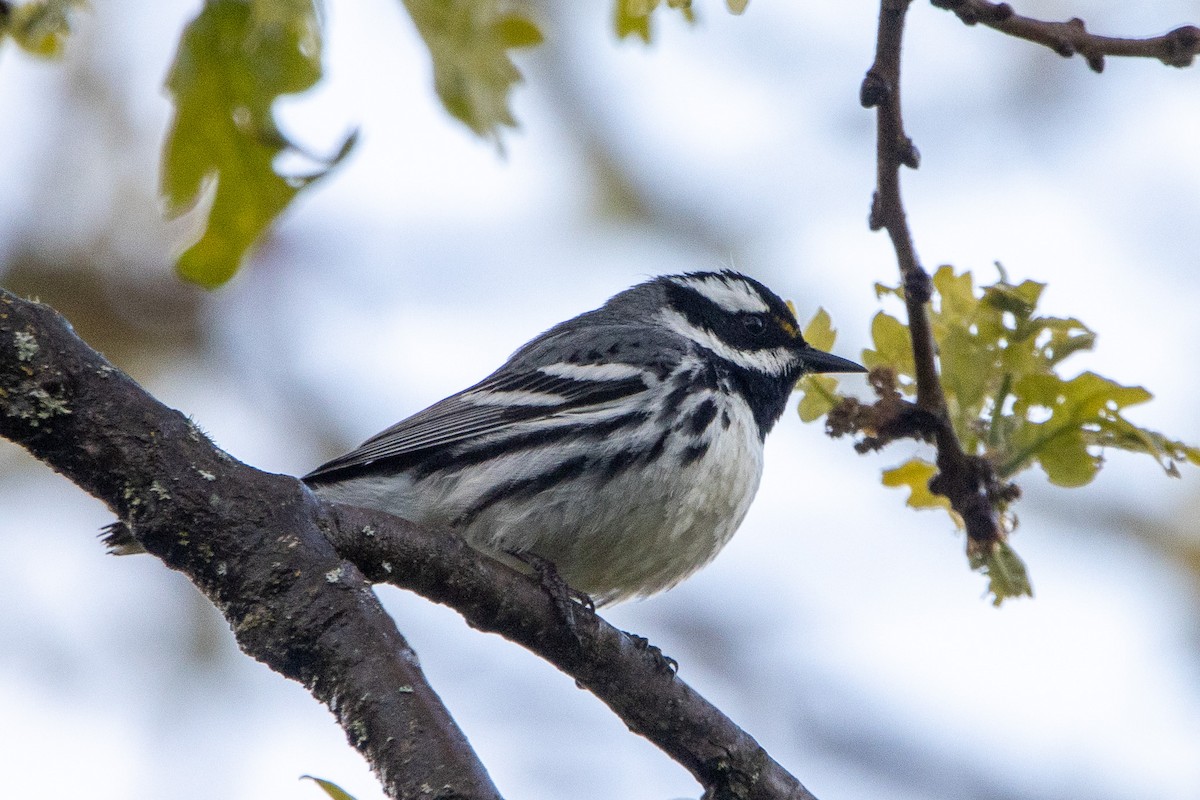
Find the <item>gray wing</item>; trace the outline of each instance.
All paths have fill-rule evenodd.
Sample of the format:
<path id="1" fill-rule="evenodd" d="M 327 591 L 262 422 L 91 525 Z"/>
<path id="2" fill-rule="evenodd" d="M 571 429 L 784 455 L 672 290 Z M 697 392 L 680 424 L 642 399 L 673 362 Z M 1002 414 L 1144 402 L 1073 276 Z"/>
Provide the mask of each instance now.
<path id="1" fill-rule="evenodd" d="M 548 419 L 637 405 L 637 397 L 669 374 L 670 350 L 664 352 L 656 334 L 643 331 L 631 339 L 628 331 L 603 328 L 589 336 L 585 347 L 564 349 L 561 340 L 567 332 L 554 329 L 520 350 L 506 365 L 476 385 L 443 400 L 377 434 L 352 451 L 317 468 L 303 479 L 336 480 L 382 460 L 395 460 L 400 468 L 406 459 L 480 437 L 490 437 L 532 420 Z"/>

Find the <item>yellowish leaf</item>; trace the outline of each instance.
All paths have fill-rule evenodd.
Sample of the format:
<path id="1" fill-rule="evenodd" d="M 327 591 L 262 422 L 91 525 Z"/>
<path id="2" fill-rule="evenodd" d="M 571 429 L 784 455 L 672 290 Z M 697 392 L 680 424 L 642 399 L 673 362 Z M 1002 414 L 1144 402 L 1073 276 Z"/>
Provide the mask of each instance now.
<path id="1" fill-rule="evenodd" d="M 803 331 L 803 337 L 808 344 L 817 349 L 827 351 L 832 350 L 836 340 L 836 332 L 832 326 L 830 315 L 825 309 L 820 307 L 805 327 Z"/>
<path id="2" fill-rule="evenodd" d="M 837 393 L 838 380 L 831 375 L 804 375 L 797 384 L 797 388 L 803 395 L 798 407 L 799 415 L 802 421 L 807 423 L 815 421 L 826 414 L 836 406 L 840 399 Z"/>
<path id="3" fill-rule="evenodd" d="M 332 800 L 355 800 L 355 798 L 332 782 L 327 780 L 308 775 L 305 775 L 300 778 L 310 780 L 317 784 Z"/>
<path id="4" fill-rule="evenodd" d="M 884 485 L 895 488 L 908 487 L 911 493 L 905 504 L 918 509 L 933 509 L 937 508 L 950 509 L 950 503 L 946 497 L 934 494 L 929 488 L 929 482 L 938 472 L 936 465 L 919 458 L 913 458 L 898 467 L 884 471 L 882 481 Z"/>

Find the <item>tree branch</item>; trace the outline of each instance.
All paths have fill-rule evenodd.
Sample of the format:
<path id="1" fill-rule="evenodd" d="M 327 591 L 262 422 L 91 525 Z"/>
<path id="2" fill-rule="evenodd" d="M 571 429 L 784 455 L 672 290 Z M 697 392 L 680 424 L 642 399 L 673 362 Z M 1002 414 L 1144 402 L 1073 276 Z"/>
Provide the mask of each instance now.
<path id="1" fill-rule="evenodd" d="M 594 615 L 578 615 L 575 631 L 567 627 L 553 602 L 534 581 L 477 552 L 453 535 L 428 531 L 383 513 L 323 504 L 293 478 L 260 472 L 219 451 L 187 418 L 163 406 L 79 340 L 56 311 L 0 290 L 0 431 L 110 506 L 147 550 L 194 581 L 227 617 L 243 651 L 303 684 L 334 712 L 353 745 L 369 759 L 390 797 L 492 798 L 498 795 L 463 737 L 416 666 L 416 658 L 377 602 L 366 581 L 388 582 L 457 609 L 473 627 L 505 636 L 555 664 L 612 708 L 633 730 L 649 739 L 694 774 L 712 800 L 814 800 L 813 796 L 750 737 L 675 675 L 668 659 L 641 639 L 621 632 Z"/>
<path id="2" fill-rule="evenodd" d="M 458 537 L 427 532 L 409 522 L 373 510 L 337 506 L 334 526 L 326 532 L 340 553 L 353 562 L 374 582 L 389 583 L 455 609 L 476 629 L 496 633 L 523 646 L 562 670 L 612 709 L 635 732 L 647 738 L 685 768 L 706 788 L 705 798 L 816 800 L 802 785 L 767 754 L 758 743 L 677 676 L 667 659 L 644 639 L 617 630 L 595 614 L 577 614 L 575 631 L 566 626 L 556 605 L 537 583 L 494 560 L 481 556 Z"/>
<path id="3" fill-rule="evenodd" d="M 872 230 L 885 229 L 892 241 L 901 274 L 914 358 L 918 409 L 931 428 L 924 432 L 936 442 L 939 473 L 929 488 L 947 497 L 955 511 L 962 517 L 971 547 L 989 547 L 1004 536 L 993 506 L 992 497 L 997 484 L 992 467 L 986 460 L 965 453 L 946 413 L 946 402 L 937 367 L 935 343 L 927 307 L 932 295 L 932 281 L 918 259 L 901 197 L 899 175 L 901 166 L 917 169 L 920 155 L 903 128 L 900 87 L 900 59 L 905 17 L 912 0 L 881 0 L 875 59 L 865 77 L 859 94 L 863 107 L 876 109 L 877 135 L 877 187 L 873 199 L 869 223 Z"/>
<path id="4" fill-rule="evenodd" d="M 1065 22 L 1044 21 L 1019 15 L 1007 2 L 995 3 L 986 0 L 930 0 L 935 7 L 952 11 L 967 25 L 982 24 L 1011 36 L 1044 45 L 1064 57 L 1082 54 L 1091 69 L 1098 73 L 1104 70 L 1104 56 L 1156 58 L 1168 66 L 1189 67 L 1200 52 L 1200 28 L 1190 25 L 1182 26 L 1160 36 L 1141 38 L 1125 38 L 1102 36 L 1088 32 L 1083 19 L 1073 18 Z"/>
<path id="5" fill-rule="evenodd" d="M 22 300 L 0 288 L 0 432 L 106 503 L 128 526 L 141 545 L 193 581 L 225 615 L 243 651 L 304 686 L 333 712 L 352 745 L 370 762 L 389 797 L 489 800 L 500 797 L 466 740 L 422 674 L 417 659 L 357 568 L 340 559 L 322 532 L 330 523 L 328 509 L 292 477 L 267 474 L 242 464 L 215 447 L 188 418 L 162 405 L 80 340 L 61 316 L 47 306 Z"/>

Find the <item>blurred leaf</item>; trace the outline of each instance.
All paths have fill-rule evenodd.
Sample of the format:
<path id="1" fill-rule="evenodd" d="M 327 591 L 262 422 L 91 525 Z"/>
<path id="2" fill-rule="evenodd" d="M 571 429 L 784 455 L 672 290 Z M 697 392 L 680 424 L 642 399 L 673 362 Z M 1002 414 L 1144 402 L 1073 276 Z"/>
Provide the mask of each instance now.
<path id="1" fill-rule="evenodd" d="M 278 129 L 271 109 L 277 97 L 309 90 L 321 77 L 321 39 L 313 0 L 210 0 L 186 29 L 166 84 L 176 104 L 175 116 L 164 146 L 161 186 L 170 218 L 194 208 L 210 192 L 212 200 L 202 236 L 180 256 L 177 268 L 183 277 L 211 289 L 232 278 L 252 245 L 301 190 L 326 174 L 351 150 L 355 137 L 350 135 L 334 157 L 322 160 L 308 156 Z M 310 174 L 283 176 L 276 171 L 276 161 L 283 154 L 299 155 L 318 162 L 319 168 Z"/>
<path id="2" fill-rule="evenodd" d="M 305 775 L 300 778 L 314 781 L 332 800 L 355 800 L 355 798 L 332 782 L 309 775 Z"/>
<path id="3" fill-rule="evenodd" d="M 653 12 L 662 5 L 661 0 L 616 0 L 614 11 L 614 29 L 619 39 L 636 36 L 648 45 L 652 40 L 652 31 L 651 20 Z M 691 0 L 668 0 L 668 7 L 678 10 L 688 23 L 695 23 L 695 17 L 691 7 Z"/>
<path id="4" fill-rule="evenodd" d="M 30 53 L 39 57 L 52 58 L 61 55 L 65 42 L 71 31 L 70 18 L 72 12 L 86 6 L 85 0 L 37 0 L 9 7 L 6 14 L 0 14 L 0 43 L 7 36 L 11 36 L 18 46 Z"/>
<path id="5" fill-rule="evenodd" d="M 950 503 L 946 497 L 932 493 L 929 488 L 929 482 L 938 472 L 936 465 L 923 459 L 913 458 L 898 467 L 884 471 L 882 481 L 886 487 L 908 487 L 911 493 L 905 504 L 918 509 L 933 509 L 937 508 L 950 509 Z"/>
<path id="6" fill-rule="evenodd" d="M 980 301 L 975 294 L 973 277 L 969 271 L 957 277 L 949 266 L 941 266 L 935 272 L 932 280 L 939 302 L 938 316 L 950 318 L 966 318 L 976 311 Z"/>
<path id="7" fill-rule="evenodd" d="M 982 551 L 969 554 L 971 568 L 983 573 L 988 579 L 987 592 L 992 595 L 993 606 L 1000 606 L 1004 600 L 1033 595 L 1032 586 L 1023 562 L 1005 541 L 996 541 Z"/>
<path id="8" fill-rule="evenodd" d="M 536 24 L 528 18 L 509 10 L 509 5 L 496 0 L 404 0 L 405 5 L 431 55 L 436 93 L 449 113 L 470 127 L 477 135 L 498 141 L 501 127 L 517 125 L 509 107 L 509 92 L 522 77 L 510 58 L 509 49 L 538 45 L 543 37 Z"/>
<path id="9" fill-rule="evenodd" d="M 543 43 L 543 37 L 540 30 L 533 22 L 520 16 L 510 15 L 500 19 L 494 27 L 498 38 L 503 45 L 510 48 L 522 48 L 535 46 Z"/>
<path id="10" fill-rule="evenodd" d="M 744 12 L 748 5 L 749 0 L 727 0 L 727 6 L 730 12 L 735 15 L 740 15 Z"/>

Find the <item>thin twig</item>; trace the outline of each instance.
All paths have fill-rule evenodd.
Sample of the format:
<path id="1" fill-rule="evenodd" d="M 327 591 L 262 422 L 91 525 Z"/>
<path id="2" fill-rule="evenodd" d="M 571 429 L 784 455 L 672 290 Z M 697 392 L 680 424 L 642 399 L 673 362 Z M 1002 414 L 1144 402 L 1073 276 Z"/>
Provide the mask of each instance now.
<path id="1" fill-rule="evenodd" d="M 917 256 L 901 197 L 899 172 L 903 165 L 915 170 L 919 165 L 919 153 L 904 129 L 901 107 L 900 78 L 901 50 L 905 17 L 912 0 L 881 0 L 875 60 L 863 80 L 859 99 L 864 107 L 877 109 L 877 185 L 869 218 L 872 230 L 885 229 L 892 242 L 900 268 L 914 359 L 918 409 L 934 421 L 933 437 L 937 447 L 937 465 L 940 472 L 929 488 L 947 497 L 964 522 L 972 546 L 987 546 L 1004 536 L 989 495 L 995 482 L 987 461 L 965 453 L 946 413 L 946 402 L 937 367 L 936 348 L 927 305 L 932 295 L 932 282 Z"/>
<path id="2" fill-rule="evenodd" d="M 1019 15 L 1007 2 L 995 3 L 985 0 L 930 0 L 935 7 L 952 11 L 967 25 L 982 24 L 1011 36 L 1040 44 L 1065 57 L 1081 54 L 1094 72 L 1103 72 L 1105 56 L 1154 58 L 1169 66 L 1189 67 L 1200 52 L 1200 28 L 1187 24 L 1160 36 L 1140 38 L 1110 37 L 1089 33 L 1083 19 L 1073 18 L 1064 22 L 1045 21 Z"/>

